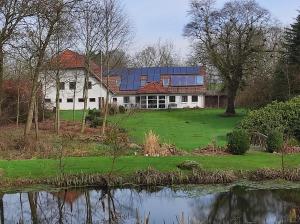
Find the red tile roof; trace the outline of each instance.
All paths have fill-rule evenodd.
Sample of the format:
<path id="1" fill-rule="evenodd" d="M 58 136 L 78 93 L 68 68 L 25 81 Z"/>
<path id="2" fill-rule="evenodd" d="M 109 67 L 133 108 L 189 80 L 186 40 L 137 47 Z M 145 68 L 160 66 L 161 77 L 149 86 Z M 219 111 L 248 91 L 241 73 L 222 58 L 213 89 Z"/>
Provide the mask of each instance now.
<path id="1" fill-rule="evenodd" d="M 150 93 L 157 94 L 168 93 L 168 92 L 167 88 L 164 87 L 162 83 L 156 82 L 150 82 L 152 83 L 148 83 L 144 86 L 140 88 L 137 92 L 139 94 L 152 94 Z"/>
<path id="2" fill-rule="evenodd" d="M 53 58 L 51 62 L 52 66 L 54 66 L 58 64 L 59 67 L 65 69 L 84 69 L 85 67 L 85 56 L 73 51 L 69 50 L 65 50 L 57 56 Z M 95 75 L 96 75 L 100 74 L 101 70 L 101 67 L 96 64 L 95 62 L 91 61 L 91 72 Z"/>

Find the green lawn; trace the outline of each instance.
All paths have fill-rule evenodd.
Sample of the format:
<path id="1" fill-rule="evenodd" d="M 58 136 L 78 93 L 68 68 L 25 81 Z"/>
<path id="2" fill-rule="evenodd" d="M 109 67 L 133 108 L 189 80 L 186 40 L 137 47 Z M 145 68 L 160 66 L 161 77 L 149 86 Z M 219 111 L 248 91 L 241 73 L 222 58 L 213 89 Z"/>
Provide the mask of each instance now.
<path id="1" fill-rule="evenodd" d="M 132 115 L 122 115 L 112 116 L 109 118 L 110 122 L 115 122 L 127 130 L 132 139 L 138 143 L 143 143 L 145 133 L 152 130 L 160 136 L 162 142 L 175 144 L 179 148 L 187 150 L 191 150 L 196 148 L 205 146 L 211 143 L 215 140 L 218 145 L 224 145 L 226 141 L 226 134 L 231 131 L 238 122 L 244 117 L 245 113 L 243 110 L 238 110 L 238 115 L 234 117 L 223 117 L 224 109 L 205 109 L 193 110 L 191 109 L 187 110 L 175 110 L 169 111 L 165 110 L 161 111 L 156 111 L 138 112 Z"/>
<path id="2" fill-rule="evenodd" d="M 281 164 L 281 159 L 280 155 L 258 152 L 250 152 L 245 155 L 240 156 L 236 155 L 220 156 L 193 156 L 171 157 L 151 157 L 131 156 L 118 158 L 116 165 L 116 170 L 120 174 L 129 174 L 137 170 L 145 169 L 150 166 L 161 171 L 171 171 L 177 169 L 176 165 L 185 160 L 193 160 L 197 161 L 202 165 L 204 169 L 211 170 L 254 170 L 260 168 L 280 168 Z M 0 160 L 0 169 L 3 169 L 4 176 L 11 179 L 20 178 L 46 178 L 57 174 L 58 166 L 58 161 L 49 159 L 33 159 L 31 160 L 14 160 L 10 161 L 4 160 Z M 64 158 L 64 164 L 65 172 L 74 174 L 79 173 L 106 173 L 110 171 L 112 158 L 108 157 L 84 157 L 80 158 Z M 287 155 L 285 158 L 286 167 L 299 167 L 300 163 L 300 154 L 295 154 L 293 155 Z"/>

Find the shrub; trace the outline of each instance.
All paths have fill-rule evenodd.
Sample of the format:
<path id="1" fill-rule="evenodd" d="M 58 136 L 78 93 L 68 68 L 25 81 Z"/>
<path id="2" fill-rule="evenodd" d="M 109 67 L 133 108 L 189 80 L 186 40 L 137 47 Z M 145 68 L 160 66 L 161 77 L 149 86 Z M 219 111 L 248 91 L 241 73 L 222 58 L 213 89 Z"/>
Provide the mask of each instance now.
<path id="1" fill-rule="evenodd" d="M 159 140 L 159 136 L 155 134 L 151 129 L 149 132 L 145 134 L 144 152 L 144 155 L 148 155 L 153 156 L 159 154 L 160 147 Z"/>
<path id="2" fill-rule="evenodd" d="M 256 131 L 261 133 L 267 135 L 273 130 L 278 129 L 282 130 L 286 134 L 294 134 L 295 131 L 293 130 L 296 122 L 300 121 L 300 97 L 296 97 L 286 102 L 274 102 L 262 108 L 257 110 L 251 111 L 245 119 L 240 123 L 240 128 L 245 129 L 249 131 Z"/>
<path id="3" fill-rule="evenodd" d="M 199 163 L 195 161 L 191 160 L 186 160 L 176 166 L 179 167 L 177 168 L 184 170 L 190 170 L 199 169 L 201 168 Z"/>
<path id="4" fill-rule="evenodd" d="M 102 125 L 103 123 L 103 118 L 100 117 L 100 111 L 96 109 L 91 109 L 93 110 L 89 110 L 87 116 L 86 115 L 86 120 L 89 121 L 90 125 L 90 127 L 95 128 Z"/>
<path id="5" fill-rule="evenodd" d="M 300 143 L 300 119 L 298 120 L 293 124 L 292 130 L 292 134 Z"/>
<path id="6" fill-rule="evenodd" d="M 228 134 L 228 142 L 227 146 L 230 153 L 240 155 L 244 154 L 245 152 L 249 150 L 250 146 L 250 140 L 249 136 L 247 132 L 243 130 L 234 130 L 233 132 Z"/>
<path id="7" fill-rule="evenodd" d="M 118 113 L 118 106 L 116 105 L 109 105 L 109 115 L 114 115 Z"/>
<path id="8" fill-rule="evenodd" d="M 275 150 L 276 152 L 280 151 L 283 146 L 284 141 L 283 138 L 283 133 L 278 130 L 274 130 L 270 132 L 267 139 L 267 151 L 271 153 L 273 153 Z"/>
<path id="9" fill-rule="evenodd" d="M 120 105 L 119 108 L 119 113 L 123 113 L 122 114 L 126 112 L 126 108 L 124 106 Z"/>

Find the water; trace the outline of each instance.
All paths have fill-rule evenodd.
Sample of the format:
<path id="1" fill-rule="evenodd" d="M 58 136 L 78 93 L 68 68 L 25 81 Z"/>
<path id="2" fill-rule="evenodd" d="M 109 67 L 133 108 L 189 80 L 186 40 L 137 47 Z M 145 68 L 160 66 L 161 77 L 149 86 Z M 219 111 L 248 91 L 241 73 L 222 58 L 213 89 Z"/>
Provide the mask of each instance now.
<path id="1" fill-rule="evenodd" d="M 193 186 L 195 187 L 160 188 L 149 190 L 125 189 L 104 190 L 88 189 L 67 190 L 52 192 L 47 191 L 33 192 L 9 193 L 0 195 L 0 209 L 1 223 L 95 223 L 137 223 L 137 218 L 144 221 L 145 217 L 149 216 L 150 223 L 179 223 L 178 220 L 183 220 L 187 223 L 260 223 L 299 223 L 300 219 L 300 189 L 257 189 L 241 187 L 225 188 Z"/>

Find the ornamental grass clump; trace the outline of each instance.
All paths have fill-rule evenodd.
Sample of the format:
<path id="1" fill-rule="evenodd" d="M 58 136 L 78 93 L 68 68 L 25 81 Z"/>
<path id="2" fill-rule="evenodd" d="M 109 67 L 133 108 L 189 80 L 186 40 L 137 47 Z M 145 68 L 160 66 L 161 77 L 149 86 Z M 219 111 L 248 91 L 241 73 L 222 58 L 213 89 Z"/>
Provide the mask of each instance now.
<path id="1" fill-rule="evenodd" d="M 266 141 L 267 147 L 267 151 L 271 153 L 276 152 L 280 152 L 282 150 L 284 142 L 283 133 L 278 130 L 274 130 L 270 132 L 267 138 L 267 143 Z"/>
<path id="2" fill-rule="evenodd" d="M 155 134 L 151 129 L 149 132 L 145 134 L 144 151 L 144 155 L 153 156 L 159 155 L 160 150 L 159 137 L 159 136 Z"/>
<path id="3" fill-rule="evenodd" d="M 234 130 L 234 131 L 228 134 L 228 142 L 227 147 L 230 153 L 238 155 L 242 155 L 246 153 L 245 152 L 249 150 L 250 146 L 250 139 L 249 135 L 246 131 L 237 129 L 239 130 Z"/>

